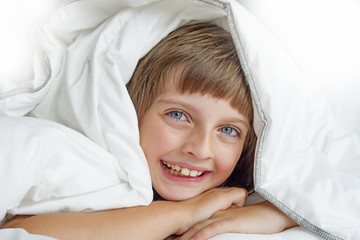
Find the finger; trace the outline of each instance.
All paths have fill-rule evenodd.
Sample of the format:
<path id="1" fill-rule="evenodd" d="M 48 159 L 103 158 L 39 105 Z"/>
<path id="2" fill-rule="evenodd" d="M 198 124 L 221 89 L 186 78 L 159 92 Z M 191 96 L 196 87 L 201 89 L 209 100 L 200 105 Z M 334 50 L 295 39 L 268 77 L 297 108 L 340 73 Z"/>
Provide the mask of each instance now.
<path id="1" fill-rule="evenodd" d="M 168 236 L 166 239 L 163 240 L 175 240 L 179 239 L 179 236 L 173 235 Z"/>
<path id="2" fill-rule="evenodd" d="M 208 218 L 215 212 L 220 210 L 224 210 L 228 208 L 232 205 L 241 206 L 244 204 L 247 194 L 246 190 L 239 188 L 215 188 L 217 189 L 212 189 L 200 195 L 194 199 L 202 206 L 208 210 L 207 213 L 208 214 L 204 219 Z M 191 199 L 189 202 L 190 203 L 194 202 Z M 205 212 L 201 212 L 204 214 Z"/>
<path id="3" fill-rule="evenodd" d="M 203 221 L 197 224 L 192 227 L 178 239 L 181 240 L 187 240 L 192 239 L 193 236 L 202 229 L 214 221 L 216 220 L 209 219 L 204 221 Z"/>
<path id="4" fill-rule="evenodd" d="M 230 192 L 233 200 L 231 205 L 234 205 L 238 207 L 242 207 L 244 204 L 248 195 L 248 193 L 246 189 L 242 188 L 228 188 L 227 191 Z M 226 209 L 221 209 L 224 210 Z"/>
<path id="5" fill-rule="evenodd" d="M 216 220 L 208 220 L 203 222 L 197 226 L 191 229 L 185 234 L 182 236 L 184 237 L 179 239 L 182 240 L 190 240 L 188 239 L 195 240 L 205 240 L 215 236 L 219 234 L 224 233 L 230 232 L 230 224 L 228 221 Z"/>
<path id="6" fill-rule="evenodd" d="M 237 207 L 241 207 L 244 206 L 246 200 L 248 196 L 248 191 L 244 188 L 236 188 L 237 192 L 238 190 L 239 197 L 238 195 L 238 200 L 233 203 L 232 205 Z"/>
<path id="7" fill-rule="evenodd" d="M 182 234 L 192 227 L 194 225 L 200 222 L 210 218 L 214 213 L 220 210 L 225 210 L 234 205 L 238 206 L 242 206 L 245 201 L 246 196 L 247 192 L 240 188 L 226 188 L 224 189 L 218 188 L 216 189 L 212 189 L 192 199 L 181 202 L 181 205 L 187 209 L 191 209 L 189 218 L 190 220 L 187 224 L 181 227 L 177 233 Z"/>
<path id="8" fill-rule="evenodd" d="M 231 232 L 231 230 L 230 223 L 227 221 L 214 221 L 205 226 L 195 233 L 194 234 L 191 238 L 191 240 L 205 240 L 213 237 L 217 235 L 222 233 L 226 233 Z"/>

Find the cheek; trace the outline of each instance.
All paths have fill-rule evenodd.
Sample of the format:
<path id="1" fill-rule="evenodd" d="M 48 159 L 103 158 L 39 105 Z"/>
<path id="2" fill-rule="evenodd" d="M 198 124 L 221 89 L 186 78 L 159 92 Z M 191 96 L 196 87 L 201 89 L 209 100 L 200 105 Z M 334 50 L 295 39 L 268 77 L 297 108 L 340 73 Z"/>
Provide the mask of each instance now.
<path id="1" fill-rule="evenodd" d="M 140 130 L 140 144 L 148 160 L 152 162 L 155 161 L 167 153 L 175 149 L 178 143 L 178 138 L 180 138 L 169 129 L 168 130 L 166 125 L 160 121 L 152 121 L 141 125 Z"/>
<path id="2" fill-rule="evenodd" d="M 216 162 L 216 169 L 219 174 L 219 178 L 223 181 L 227 179 L 231 174 L 239 159 L 242 151 L 242 147 L 241 146 L 237 147 L 234 146 L 230 148 L 223 148 L 218 152 L 217 157 L 218 155 Z"/>

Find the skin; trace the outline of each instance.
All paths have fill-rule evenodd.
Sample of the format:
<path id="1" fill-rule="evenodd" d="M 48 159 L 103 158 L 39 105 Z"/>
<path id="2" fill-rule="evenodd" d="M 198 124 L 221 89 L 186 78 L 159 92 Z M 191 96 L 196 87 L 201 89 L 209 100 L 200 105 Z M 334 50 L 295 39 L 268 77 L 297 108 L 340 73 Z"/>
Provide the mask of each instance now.
<path id="1" fill-rule="evenodd" d="M 59 239 L 76 240 L 86 239 L 87 240 L 109 239 L 114 240 L 119 239 L 137 239 L 141 240 L 145 239 L 154 240 L 164 239 L 173 234 L 180 235 L 184 234 L 193 225 L 211 217 L 217 210 L 224 210 L 233 205 L 243 205 L 247 192 L 241 189 L 229 188 L 223 188 L 221 189 L 212 189 L 194 198 L 180 202 L 166 201 L 154 201 L 148 206 L 143 206 L 104 211 L 84 213 L 57 213 L 32 216 L 17 221 L 9 222 L 5 227 L 22 228 L 31 233 L 51 236 Z"/>
<path id="2" fill-rule="evenodd" d="M 268 234 L 281 232 L 289 228 L 297 226 L 295 222 L 286 216 L 269 202 L 265 201 L 254 205 L 242 207 L 232 207 L 222 211 L 218 211 L 208 219 L 197 224 L 196 224 L 183 235 L 176 239 L 181 240 L 200 240 L 207 239 L 222 233 Z"/>
<path id="3" fill-rule="evenodd" d="M 164 198 L 168 200 L 183 200 L 196 196 L 209 189 L 216 187 L 225 181 L 233 170 L 241 154 L 247 132 L 249 128 L 249 121 L 245 116 L 230 106 L 228 101 L 213 98 L 207 95 L 203 96 L 199 93 L 191 94 L 182 94 L 175 90 L 171 89 L 160 95 L 145 114 L 141 120 L 140 126 L 141 146 L 146 156 L 149 166 L 154 189 Z M 163 169 L 170 169 L 162 165 L 164 161 L 171 164 L 175 164 L 180 167 L 185 167 L 190 170 L 202 170 L 204 177 L 190 177 L 180 176 L 173 178 Z"/>
<path id="4" fill-rule="evenodd" d="M 24 217 L 20 216 L 2 227 L 22 228 L 31 233 L 46 235 L 61 239 L 164 239 L 171 235 L 180 237 L 180 239 L 207 239 L 218 234 L 226 232 L 261 233 L 270 233 L 279 232 L 296 224 L 273 206 L 267 202 L 247 207 L 242 207 L 247 196 L 246 190 L 238 188 L 214 188 L 223 182 L 231 173 L 241 153 L 248 127 L 248 120 L 240 113 L 233 109 L 227 101 L 215 99 L 208 95 L 202 96 L 198 94 L 180 94 L 174 89 L 160 95 L 140 121 L 140 131 L 141 145 L 147 157 L 154 187 L 163 197 L 173 201 L 156 201 L 147 206 L 143 206 L 87 213 L 58 213 Z M 195 178 L 183 177 L 173 178 L 163 172 L 162 160 L 195 169 L 203 169 L 207 174 L 199 181 Z"/>

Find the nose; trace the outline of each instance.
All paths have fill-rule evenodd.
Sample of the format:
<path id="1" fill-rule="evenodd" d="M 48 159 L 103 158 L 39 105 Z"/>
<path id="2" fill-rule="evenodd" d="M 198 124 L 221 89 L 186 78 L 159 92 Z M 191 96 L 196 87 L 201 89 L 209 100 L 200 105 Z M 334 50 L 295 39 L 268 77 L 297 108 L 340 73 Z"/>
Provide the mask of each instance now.
<path id="1" fill-rule="evenodd" d="M 213 159 L 214 157 L 214 146 L 212 137 L 210 132 L 205 129 L 195 128 L 188 134 L 185 141 L 184 142 L 182 150 L 185 154 L 189 155 L 198 159 L 203 160 Z"/>

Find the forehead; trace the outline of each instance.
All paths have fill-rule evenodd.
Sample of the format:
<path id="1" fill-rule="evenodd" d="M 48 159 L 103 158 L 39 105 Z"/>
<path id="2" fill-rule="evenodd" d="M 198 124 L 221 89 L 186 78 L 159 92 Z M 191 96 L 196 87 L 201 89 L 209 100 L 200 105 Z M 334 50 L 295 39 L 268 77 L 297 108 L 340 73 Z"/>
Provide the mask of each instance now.
<path id="1" fill-rule="evenodd" d="M 169 69 L 163 74 L 161 82 L 162 82 L 160 91 L 158 91 L 158 94 L 169 92 L 187 95 L 195 94 L 199 94 L 203 96 L 207 96 L 218 100 L 222 100 L 236 110 L 241 114 L 245 114 L 249 118 L 251 118 L 251 109 L 248 109 L 249 101 L 251 105 L 251 98 L 248 97 L 246 87 L 243 83 L 240 83 L 241 79 L 238 79 L 238 83 L 233 83 L 229 82 L 225 79 L 220 79 L 207 78 L 203 76 L 199 78 L 192 73 L 189 73 L 186 64 L 182 64 L 177 67 L 173 67 Z M 234 91 L 235 88 L 241 91 Z"/>
<path id="2" fill-rule="evenodd" d="M 249 126 L 249 121 L 248 117 L 241 113 L 237 109 L 232 106 L 229 100 L 216 98 L 208 94 L 194 93 L 189 93 L 187 92 L 183 93 L 178 90 L 175 85 L 169 88 L 157 97 L 153 104 L 155 107 L 159 107 L 162 109 L 178 109 L 187 111 L 192 114 L 194 118 L 201 118 L 211 120 L 223 121 L 230 122 L 235 122 L 244 125 L 247 129 Z"/>

